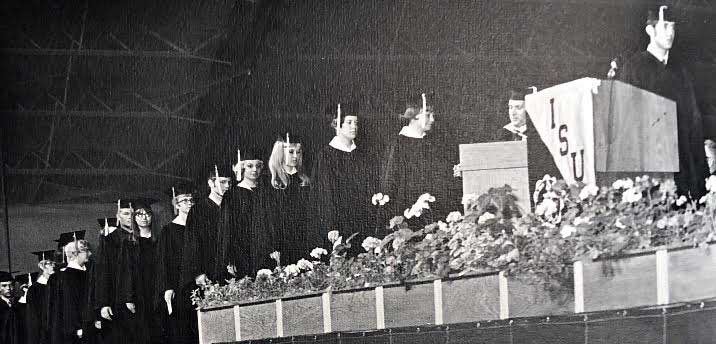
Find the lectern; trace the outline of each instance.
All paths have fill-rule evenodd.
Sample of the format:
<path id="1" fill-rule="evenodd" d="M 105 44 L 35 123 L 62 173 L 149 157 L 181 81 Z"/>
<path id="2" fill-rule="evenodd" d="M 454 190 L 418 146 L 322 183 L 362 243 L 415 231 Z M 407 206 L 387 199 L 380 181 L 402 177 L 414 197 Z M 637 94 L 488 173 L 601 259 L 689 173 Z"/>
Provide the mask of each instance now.
<path id="1" fill-rule="evenodd" d="M 526 96 L 526 107 L 531 120 L 562 175 L 558 176 L 570 183 L 579 182 L 607 185 L 615 179 L 645 174 L 664 176 L 678 171 L 679 167 L 676 115 L 676 104 L 671 100 L 619 81 L 583 78 L 548 88 Z M 526 141 L 460 145 L 460 157 L 463 174 L 463 193 L 482 193 L 493 187 L 512 185 L 523 209 L 530 209 Z"/>

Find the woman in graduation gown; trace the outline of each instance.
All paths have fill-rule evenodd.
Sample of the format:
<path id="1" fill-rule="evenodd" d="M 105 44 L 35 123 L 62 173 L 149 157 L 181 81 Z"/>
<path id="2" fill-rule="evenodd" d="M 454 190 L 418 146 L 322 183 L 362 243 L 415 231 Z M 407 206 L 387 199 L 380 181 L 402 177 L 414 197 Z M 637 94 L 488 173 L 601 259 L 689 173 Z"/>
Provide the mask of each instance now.
<path id="1" fill-rule="evenodd" d="M 181 261 L 184 242 L 184 233 L 188 214 L 193 204 L 193 195 L 195 191 L 193 184 L 183 183 L 171 188 L 169 193 L 172 197 L 172 205 L 177 216 L 162 228 L 162 234 L 157 241 L 156 258 L 157 263 L 156 282 L 157 295 L 155 295 L 160 310 L 163 328 L 162 336 L 165 343 L 191 343 L 192 338 L 187 331 L 189 318 L 185 313 L 186 309 L 177 306 L 180 301 L 179 275 L 181 270 Z"/>
<path id="2" fill-rule="evenodd" d="M 404 214 L 404 210 L 411 207 L 418 199 L 421 194 L 428 193 L 436 197 L 436 202 L 430 204 L 431 211 L 423 214 L 421 222 L 424 224 L 437 221 L 446 215 L 446 209 L 439 204 L 448 203 L 447 195 L 441 186 L 452 177 L 446 177 L 438 158 L 440 154 L 436 142 L 426 135 L 431 130 L 435 120 L 432 106 L 427 103 L 426 94 L 407 100 L 405 112 L 399 116 L 408 123 L 400 131 L 396 138 L 390 143 L 381 161 L 379 192 L 390 196 L 390 202 L 385 206 L 388 218 Z"/>
<path id="3" fill-rule="evenodd" d="M 49 291 L 48 310 L 48 320 L 51 344 L 63 344 L 88 343 L 88 333 L 93 326 L 94 318 L 91 306 L 87 301 L 90 288 L 89 283 L 89 278 L 86 265 L 91 255 L 89 244 L 84 240 L 75 240 L 65 245 L 63 250 L 68 262 L 66 267 L 50 277 L 48 284 Z"/>
<path id="4" fill-rule="evenodd" d="M 129 239 L 123 241 L 120 251 L 117 269 L 120 279 L 118 286 L 118 292 L 119 302 L 124 304 L 129 312 L 126 316 L 125 329 L 128 333 L 123 333 L 130 343 L 149 343 L 155 340 L 159 334 L 158 317 L 155 311 L 156 276 L 155 247 L 159 232 L 153 220 L 153 212 L 150 205 L 157 201 L 152 199 L 137 199 L 132 203 L 133 215 L 133 231 Z"/>
<path id="5" fill-rule="evenodd" d="M 264 241 L 267 246 L 260 247 L 258 252 L 252 254 L 252 259 L 258 262 L 256 268 L 274 268 L 269 258 L 265 256 L 265 252 L 279 251 L 281 255 L 281 265 L 287 265 L 295 263 L 302 258 L 309 258 L 310 251 L 317 243 L 317 231 L 309 233 L 307 223 L 307 216 L 310 180 L 303 170 L 303 146 L 298 142 L 292 141 L 287 133 L 286 141 L 280 139 L 275 141 L 269 161 L 269 168 L 271 176 L 269 187 L 255 200 L 254 215 L 252 222 L 253 233 L 266 237 Z"/>
<path id="6" fill-rule="evenodd" d="M 358 128 L 358 116 L 357 107 L 353 104 L 340 104 L 329 112 L 330 123 L 335 135 L 328 144 L 320 150 L 314 160 L 312 171 L 311 198 L 313 228 L 317 228 L 321 241 L 318 246 L 330 249 L 326 234 L 332 230 L 337 230 L 346 238 L 356 232 L 356 236 L 351 241 L 351 254 L 356 255 L 363 251 L 361 244 L 364 238 L 377 233 L 368 233 L 368 224 L 371 208 L 369 190 L 374 190 L 370 183 L 372 174 L 367 163 L 367 158 L 355 144 Z"/>
<path id="7" fill-rule="evenodd" d="M 262 232 L 254 232 L 252 225 L 254 213 L 254 201 L 264 189 L 265 185 L 262 175 L 264 164 L 256 149 L 240 150 L 239 155 L 241 159 L 234 167 L 239 182 L 237 186 L 227 192 L 222 202 L 220 219 L 217 228 L 217 241 L 218 239 L 215 275 L 219 282 L 232 278 L 241 278 L 245 276 L 252 276 L 263 266 L 262 261 L 267 261 L 269 254 L 267 240 L 271 239 Z"/>

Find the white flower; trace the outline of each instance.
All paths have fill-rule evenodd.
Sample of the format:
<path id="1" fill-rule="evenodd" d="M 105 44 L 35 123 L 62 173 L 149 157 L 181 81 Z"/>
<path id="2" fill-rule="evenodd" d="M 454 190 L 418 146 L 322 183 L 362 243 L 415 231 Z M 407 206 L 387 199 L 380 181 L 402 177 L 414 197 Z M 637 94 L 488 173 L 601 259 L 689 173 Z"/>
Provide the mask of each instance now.
<path id="1" fill-rule="evenodd" d="M 570 237 L 572 234 L 576 232 L 576 228 L 570 225 L 566 225 L 561 228 L 560 233 L 561 237 L 564 238 Z"/>
<path id="2" fill-rule="evenodd" d="M 550 216 L 555 213 L 556 213 L 558 209 L 558 205 L 554 200 L 549 198 L 545 198 L 541 203 L 537 205 L 535 209 L 535 213 L 539 216 Z"/>
<path id="3" fill-rule="evenodd" d="M 621 202 L 624 203 L 633 203 L 639 201 L 642 197 L 642 193 L 638 190 L 636 188 L 630 187 L 623 192 Z"/>
<path id="4" fill-rule="evenodd" d="M 628 189 L 633 188 L 634 184 L 632 180 L 630 178 L 626 178 L 624 179 L 620 179 L 615 181 L 611 186 L 615 189 Z"/>
<path id="5" fill-rule="evenodd" d="M 337 230 L 333 230 L 328 232 L 328 238 L 331 243 L 335 242 L 339 237 L 340 236 L 338 231 Z"/>
<path id="6" fill-rule="evenodd" d="M 276 261 L 278 266 L 280 263 L 280 252 L 276 251 L 275 251 L 270 254 L 270 258 Z"/>
<path id="7" fill-rule="evenodd" d="M 400 237 L 396 237 L 392 242 L 392 246 L 394 250 L 398 250 L 403 244 L 405 241 L 406 240 Z"/>
<path id="8" fill-rule="evenodd" d="M 268 269 L 259 269 L 256 274 L 257 278 L 260 277 L 268 277 L 272 275 L 272 271 Z"/>
<path id="9" fill-rule="evenodd" d="M 716 192 L 716 177 L 714 174 L 707 179 L 706 180 L 706 189 L 710 191 L 711 192 Z"/>
<path id="10" fill-rule="evenodd" d="M 380 254 L 382 250 L 382 247 L 380 246 L 378 246 L 374 248 L 374 253 L 376 254 Z"/>
<path id="11" fill-rule="evenodd" d="M 297 263 L 298 268 L 302 270 L 312 270 L 313 268 L 313 264 L 309 261 L 305 259 L 301 258 Z"/>
<path id="12" fill-rule="evenodd" d="M 390 199 L 389 195 L 385 194 L 380 200 L 379 198 L 379 205 L 383 206 L 384 205 L 390 201 Z"/>
<path id="13" fill-rule="evenodd" d="M 495 218 L 495 215 L 489 212 L 484 212 L 478 219 L 478 224 L 482 224 L 490 220 Z"/>
<path id="14" fill-rule="evenodd" d="M 447 217 L 446 218 L 446 222 L 451 223 L 457 222 L 461 220 L 462 220 L 463 217 L 461 213 L 457 211 L 456 211 L 449 213 Z"/>
<path id="15" fill-rule="evenodd" d="M 682 195 L 676 200 L 676 206 L 680 206 L 679 207 L 683 205 L 688 201 L 686 197 Z"/>
<path id="16" fill-rule="evenodd" d="M 322 255 L 327 255 L 328 253 L 326 249 L 317 247 L 311 251 L 310 256 L 319 260 Z"/>
<path id="17" fill-rule="evenodd" d="M 382 242 L 381 240 L 373 237 L 366 237 L 362 243 L 362 247 L 364 248 L 366 252 L 368 252 L 375 249 L 375 248 L 380 246 Z"/>
<path id="18" fill-rule="evenodd" d="M 333 243 L 333 247 L 334 251 L 341 243 L 342 245 L 342 236 L 339 236 Z"/>
<path id="19" fill-rule="evenodd" d="M 700 204 L 705 204 L 707 200 L 707 195 L 705 195 L 701 197 L 699 201 Z"/>
<path id="20" fill-rule="evenodd" d="M 428 241 L 430 241 L 434 240 L 434 235 L 431 233 L 430 233 L 426 235 L 424 239 Z"/>
<path id="21" fill-rule="evenodd" d="M 615 226 L 620 229 L 625 229 L 626 227 L 627 226 L 623 224 L 620 220 L 621 219 L 617 219 L 615 222 Z"/>
<path id="22" fill-rule="evenodd" d="M 379 200 L 383 198 L 383 194 L 381 193 L 377 193 L 372 196 L 371 201 L 373 205 L 377 205 Z"/>
<path id="23" fill-rule="evenodd" d="M 590 218 L 586 217 L 575 217 L 574 222 L 573 220 L 573 225 L 577 226 L 581 224 L 589 224 L 590 222 Z"/>
<path id="24" fill-rule="evenodd" d="M 420 195 L 416 203 L 433 202 L 435 202 L 435 197 L 429 194 L 430 193 L 427 193 Z"/>
<path id="25" fill-rule="evenodd" d="M 448 232 L 449 230 L 449 226 L 445 223 L 441 221 L 438 221 L 438 228 L 442 231 Z"/>
<path id="26" fill-rule="evenodd" d="M 589 184 L 584 187 L 581 191 L 579 195 L 580 199 L 584 200 L 591 196 L 595 196 L 597 195 L 599 191 L 599 187 L 593 184 Z"/>
<path id="27" fill-rule="evenodd" d="M 300 273 L 300 271 L 299 267 L 295 264 L 291 264 L 287 266 L 283 270 L 287 275 L 292 276 L 296 275 Z"/>

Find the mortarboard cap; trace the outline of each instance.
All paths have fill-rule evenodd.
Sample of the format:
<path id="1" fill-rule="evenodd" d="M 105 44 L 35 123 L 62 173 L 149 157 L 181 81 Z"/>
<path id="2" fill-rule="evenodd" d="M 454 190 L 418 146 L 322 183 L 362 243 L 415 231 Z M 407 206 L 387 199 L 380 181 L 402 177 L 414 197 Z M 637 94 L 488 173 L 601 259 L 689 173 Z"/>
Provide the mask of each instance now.
<path id="1" fill-rule="evenodd" d="M 234 174 L 231 164 L 221 163 L 212 164 L 207 171 L 207 179 L 211 179 L 216 178 L 217 172 L 220 177 L 233 178 Z M 242 153 L 242 160 L 243 158 L 243 151 Z"/>
<path id="2" fill-rule="evenodd" d="M 31 272 L 33 273 L 29 273 L 30 277 L 27 273 L 20 274 L 15 277 L 15 281 L 21 284 L 29 284 L 29 277 L 33 278 L 32 279 L 34 285 L 34 281 L 36 281 L 39 275 L 39 272 Z"/>
<path id="3" fill-rule="evenodd" d="M 659 6 L 658 10 L 649 10 L 647 14 L 647 18 L 646 23 L 648 25 L 654 25 L 661 21 L 669 23 L 675 23 L 673 13 L 668 6 Z"/>
<path id="4" fill-rule="evenodd" d="M 196 188 L 194 184 L 188 181 L 183 181 L 172 185 L 163 192 L 171 197 L 176 197 L 174 196 L 189 194 L 193 194 L 197 192 Z"/>
<path id="5" fill-rule="evenodd" d="M 61 249 L 67 244 L 74 241 L 76 237 L 77 240 L 81 240 L 85 238 L 85 230 L 82 230 L 78 231 L 62 233 L 60 234 L 59 238 L 53 241 L 58 242 L 58 249 Z"/>
<path id="6" fill-rule="evenodd" d="M 512 100 L 525 101 L 526 89 L 524 90 L 518 88 L 514 88 L 509 91 L 509 100 Z"/>
<path id="7" fill-rule="evenodd" d="M 32 254 L 36 256 L 39 262 L 43 260 L 55 260 L 55 254 L 56 250 L 52 249 L 48 250 L 45 250 L 32 252 Z"/>
<path id="8" fill-rule="evenodd" d="M 158 200 L 153 198 L 136 198 L 132 200 L 131 199 L 132 207 L 134 210 L 139 209 L 147 209 L 151 210 L 151 205 L 158 202 Z"/>
<path id="9" fill-rule="evenodd" d="M 8 272 L 4 271 L 0 271 L 0 282 L 14 282 L 14 279 L 12 275 Z"/>

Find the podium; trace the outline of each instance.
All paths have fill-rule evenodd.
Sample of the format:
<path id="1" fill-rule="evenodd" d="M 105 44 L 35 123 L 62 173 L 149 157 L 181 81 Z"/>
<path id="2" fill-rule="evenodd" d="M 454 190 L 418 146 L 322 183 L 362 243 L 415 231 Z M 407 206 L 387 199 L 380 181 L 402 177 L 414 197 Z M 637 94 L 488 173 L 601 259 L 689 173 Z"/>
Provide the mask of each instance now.
<path id="1" fill-rule="evenodd" d="M 646 174 L 663 177 L 679 170 L 676 103 L 668 99 L 619 81 L 583 78 L 548 88 L 526 96 L 526 109 L 542 141 L 548 149 L 563 179 L 569 183 L 580 182 L 602 185 L 610 184 L 616 179 Z M 529 179 L 526 141 L 460 144 L 460 162 L 463 175 L 463 192 L 480 194 L 493 187 L 511 184 L 523 210 L 530 209 Z"/>
<path id="2" fill-rule="evenodd" d="M 459 145 L 460 164 L 462 173 L 463 187 L 463 194 L 475 194 L 479 195 L 487 192 L 489 188 L 510 185 L 513 189 L 513 193 L 517 198 L 517 202 L 523 212 L 527 213 L 530 209 L 530 198 L 528 176 L 527 144 L 525 140 L 519 141 L 496 142 L 469 144 L 463 144 Z"/>

